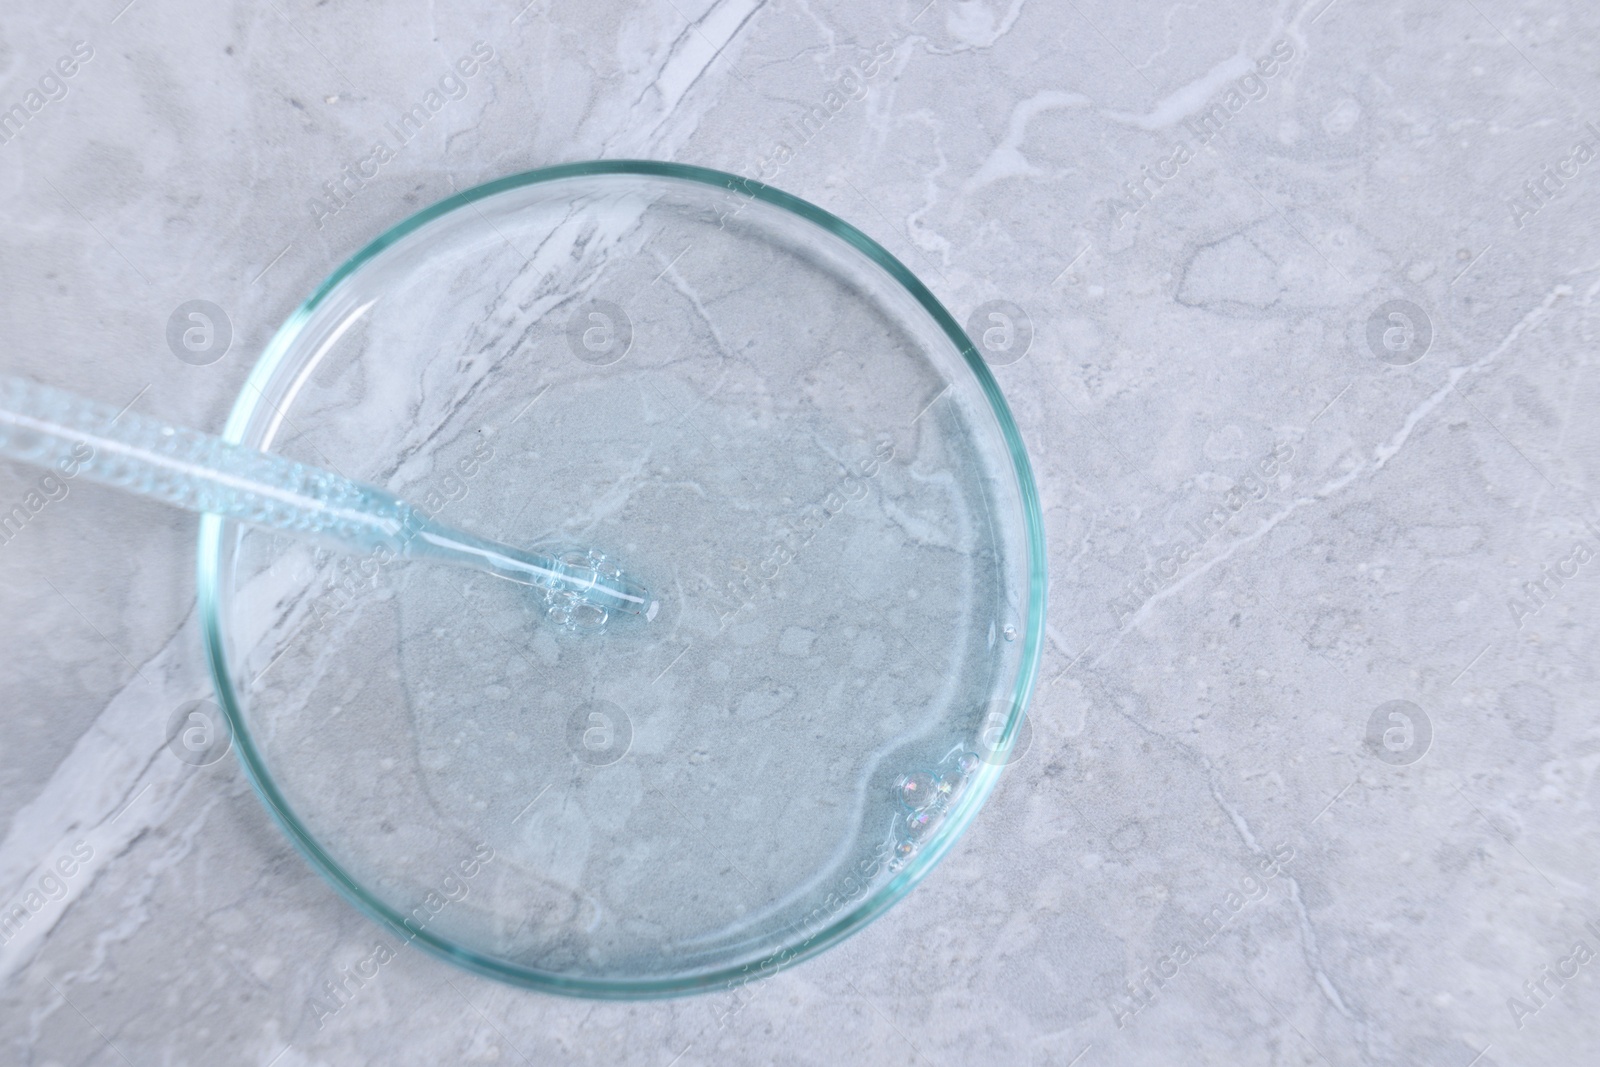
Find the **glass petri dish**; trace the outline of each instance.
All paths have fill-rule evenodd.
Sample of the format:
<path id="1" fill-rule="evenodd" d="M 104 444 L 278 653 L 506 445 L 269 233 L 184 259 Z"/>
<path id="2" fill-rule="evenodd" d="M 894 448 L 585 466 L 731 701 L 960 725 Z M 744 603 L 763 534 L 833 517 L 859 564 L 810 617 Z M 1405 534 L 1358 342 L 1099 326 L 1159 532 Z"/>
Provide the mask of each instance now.
<path id="1" fill-rule="evenodd" d="M 522 173 L 457 195 L 393 227 L 338 270 L 280 328 L 248 380 L 224 431 L 230 440 L 331 468 L 398 493 L 444 521 L 512 544 L 606 557 L 659 596 L 658 612 L 585 626 L 529 588 L 460 570 L 349 557 L 209 516 L 202 521 L 197 571 L 208 660 L 242 760 L 263 802 L 316 870 L 398 937 L 487 976 L 563 994 L 627 999 L 729 987 L 806 958 L 856 930 L 906 894 L 968 826 L 1016 748 L 1042 647 L 1046 585 L 1041 517 L 1025 448 L 995 381 L 951 316 L 897 259 L 848 223 L 781 191 L 708 169 L 653 162 L 597 162 Z"/>

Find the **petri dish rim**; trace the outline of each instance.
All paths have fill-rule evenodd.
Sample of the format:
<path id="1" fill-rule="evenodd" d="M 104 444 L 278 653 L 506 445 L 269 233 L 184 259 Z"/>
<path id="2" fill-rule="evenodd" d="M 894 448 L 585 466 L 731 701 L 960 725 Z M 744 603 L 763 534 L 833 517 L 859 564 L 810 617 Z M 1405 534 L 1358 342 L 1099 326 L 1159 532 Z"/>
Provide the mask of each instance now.
<path id="1" fill-rule="evenodd" d="M 216 515 L 204 515 L 200 523 L 197 553 L 197 586 L 206 656 L 217 697 L 232 730 L 236 751 L 257 796 L 297 850 L 352 906 L 404 939 L 459 967 L 503 982 L 550 993 L 595 999 L 625 1000 L 659 998 L 729 988 L 770 975 L 809 958 L 858 931 L 909 893 L 938 863 L 971 823 L 998 781 L 1006 759 L 982 764 L 958 807 L 894 879 L 797 945 L 786 945 L 749 964 L 678 977 L 620 981 L 579 978 L 524 967 L 473 950 L 427 930 L 413 931 L 396 911 L 371 894 L 330 856 L 289 808 L 251 737 L 227 660 L 221 617 L 222 556 L 225 536 L 232 525 Z M 1028 559 L 1028 612 L 1021 628 L 1024 643 L 1009 714 L 994 751 L 1007 755 L 1020 735 L 1043 649 L 1047 584 L 1042 514 L 1026 446 L 994 376 L 959 325 L 929 289 L 890 252 L 860 230 L 822 208 L 761 182 L 700 166 L 648 160 L 609 160 L 557 165 L 514 174 L 457 193 L 406 218 L 379 235 L 339 267 L 279 327 L 252 370 L 229 415 L 222 437 L 240 444 L 302 328 L 338 285 L 391 245 L 439 217 L 510 189 L 566 179 L 608 175 L 644 176 L 678 180 L 730 190 L 795 214 L 853 246 L 907 291 L 955 345 L 987 399 L 1006 444 L 1022 508 Z"/>

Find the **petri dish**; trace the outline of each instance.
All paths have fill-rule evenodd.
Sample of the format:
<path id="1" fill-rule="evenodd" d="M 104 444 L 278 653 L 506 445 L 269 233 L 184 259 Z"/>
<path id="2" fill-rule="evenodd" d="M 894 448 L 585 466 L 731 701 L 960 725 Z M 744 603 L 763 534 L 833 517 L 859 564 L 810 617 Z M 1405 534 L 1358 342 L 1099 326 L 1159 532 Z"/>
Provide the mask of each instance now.
<path id="1" fill-rule="evenodd" d="M 584 618 L 522 586 L 459 570 L 349 557 L 209 516 L 202 521 L 197 572 L 209 663 L 243 763 L 264 804 L 315 869 L 397 937 L 493 978 L 561 994 L 628 999 L 729 987 L 805 959 L 856 930 L 912 890 L 969 824 L 1017 748 L 1042 646 L 1046 587 L 1041 517 L 1025 448 L 992 375 L 946 310 L 899 261 L 851 225 L 780 190 L 711 170 L 656 162 L 594 162 L 523 173 L 458 194 L 394 226 L 334 273 L 279 329 L 247 381 L 225 428 L 228 439 L 335 469 L 402 495 L 444 521 L 506 542 L 580 554 L 620 567 L 660 598 L 654 617 Z"/>

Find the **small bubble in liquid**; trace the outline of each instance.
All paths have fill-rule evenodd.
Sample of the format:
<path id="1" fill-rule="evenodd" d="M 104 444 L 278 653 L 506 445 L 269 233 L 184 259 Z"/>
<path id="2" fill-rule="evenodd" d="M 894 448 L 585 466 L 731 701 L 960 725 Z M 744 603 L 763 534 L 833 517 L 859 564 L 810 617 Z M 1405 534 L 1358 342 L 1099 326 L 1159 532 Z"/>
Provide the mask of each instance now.
<path id="1" fill-rule="evenodd" d="M 1015 626 L 1008 625 L 1003 628 L 1002 633 L 1003 638 L 1008 642 L 1012 642 L 1016 639 L 1017 633 Z"/>
<path id="2" fill-rule="evenodd" d="M 963 792 L 966 785 L 965 777 L 958 775 L 948 775 L 941 777 L 937 785 L 937 790 L 941 798 L 947 803 L 954 801 Z"/>
<path id="3" fill-rule="evenodd" d="M 964 752 L 958 758 L 956 762 L 957 768 L 963 776 L 972 774 L 980 762 L 979 757 L 975 754 L 968 752 Z"/>
<path id="4" fill-rule="evenodd" d="M 593 634 L 603 630 L 610 617 L 606 609 L 570 594 L 551 594 L 546 610 L 546 616 L 548 620 L 567 632 Z"/>
<path id="5" fill-rule="evenodd" d="M 913 811 L 920 810 L 935 800 L 936 781 L 933 775 L 926 771 L 917 771 L 906 775 L 901 779 L 898 789 L 899 796 L 904 804 Z"/>
<path id="6" fill-rule="evenodd" d="M 902 860 L 911 856 L 916 850 L 916 845 L 909 841 L 902 841 L 896 845 L 895 852 L 898 859 Z M 891 863 L 891 869 L 899 869 L 894 863 Z"/>
<path id="7" fill-rule="evenodd" d="M 927 811 L 921 811 L 910 814 L 906 820 L 908 833 L 914 837 L 920 836 L 937 823 L 940 819 L 935 813 Z"/>
<path id="8" fill-rule="evenodd" d="M 608 612 L 600 606 L 585 601 L 581 601 L 572 608 L 570 625 L 582 632 L 596 632 L 603 627 L 608 620 Z"/>

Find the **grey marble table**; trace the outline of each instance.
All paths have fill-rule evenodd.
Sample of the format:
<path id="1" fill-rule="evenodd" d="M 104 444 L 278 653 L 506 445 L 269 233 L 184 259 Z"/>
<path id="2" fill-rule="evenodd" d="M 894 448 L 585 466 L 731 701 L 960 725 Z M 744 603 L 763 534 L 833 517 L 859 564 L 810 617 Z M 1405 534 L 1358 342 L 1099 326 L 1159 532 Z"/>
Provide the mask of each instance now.
<path id="1" fill-rule="evenodd" d="M 1600 1061 L 1600 718 L 1595 714 L 1600 453 L 1594 342 L 1600 329 L 1600 8 L 1574 0 L 1319 0 L 1223 5 L 973 0 L 470 4 L 101 2 L 8 6 L 0 15 L 0 361 L 4 369 L 198 427 L 219 427 L 262 343 L 321 278 L 385 226 L 456 189 L 541 165 L 592 158 L 669 158 L 762 177 L 857 223 L 919 273 L 958 317 L 993 335 L 996 371 L 1033 451 L 1050 537 L 1050 646 L 1032 716 L 1033 741 L 960 847 L 904 903 L 838 949 L 742 992 L 636 1004 L 588 1003 L 505 988 L 404 949 L 334 1013 L 317 1009 L 322 990 L 384 938 L 299 860 L 260 808 L 232 757 L 193 767 L 164 745 L 171 716 L 209 692 L 194 607 L 194 519 L 84 485 L 37 496 L 37 473 L 0 465 L 0 513 L 25 508 L 0 545 L 0 908 L 0 1060 L 18 1064 L 723 1063 L 1534 1065 Z M 215 304 L 213 334 L 169 345 L 169 321 L 192 300 Z"/>

